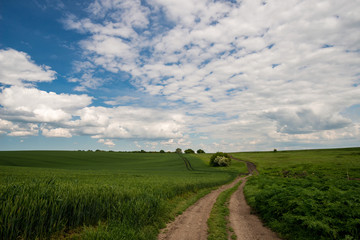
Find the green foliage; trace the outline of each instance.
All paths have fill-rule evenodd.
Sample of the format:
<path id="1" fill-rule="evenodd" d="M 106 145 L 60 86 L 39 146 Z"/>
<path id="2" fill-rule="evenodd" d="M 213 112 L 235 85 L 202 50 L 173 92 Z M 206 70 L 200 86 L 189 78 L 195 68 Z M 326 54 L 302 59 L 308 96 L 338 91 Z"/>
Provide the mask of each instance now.
<path id="1" fill-rule="evenodd" d="M 249 179 L 246 189 L 246 194 L 250 204 L 275 231 L 282 233 L 283 236 L 293 239 L 343 239 L 347 235 L 359 240 L 360 234 L 360 182 L 344 180 L 340 181 L 321 181 L 307 178 L 303 179 L 285 178 L 262 176 Z"/>
<path id="2" fill-rule="evenodd" d="M 232 232 L 229 226 L 228 216 L 229 218 L 229 211 L 228 207 L 230 198 L 233 193 L 237 190 L 241 183 L 241 181 L 238 183 L 233 187 L 221 193 L 217 199 L 215 204 L 211 211 L 210 216 L 207 222 L 208 224 L 208 240 L 211 240 L 228 239 L 228 232 Z"/>
<path id="3" fill-rule="evenodd" d="M 228 182 L 238 174 L 238 170 L 218 171 L 209 167 L 194 155 L 190 155 L 186 158 L 196 170 L 188 171 L 178 154 L 142 153 L 84 152 L 57 152 L 45 151 L 43 152 L 0 152 L 0 239 L 40 239 L 49 238 L 60 232 L 81 228 L 80 238 L 89 239 L 155 239 L 159 228 L 172 217 L 179 203 L 191 196 L 196 196 L 199 192 Z"/>
<path id="4" fill-rule="evenodd" d="M 236 157 L 254 162 L 260 171 L 260 175 L 252 177 L 247 183 L 244 190 L 248 202 L 270 227 L 287 239 L 360 239 L 360 183 L 359 179 L 360 171 L 360 148 L 316 150 L 278 152 L 274 155 L 270 152 L 242 153 L 232 154 Z"/>
<path id="5" fill-rule="evenodd" d="M 198 149 L 197 152 L 199 154 L 204 154 L 206 152 L 204 150 L 200 149 Z"/>
<path id="6" fill-rule="evenodd" d="M 175 153 L 182 154 L 182 149 L 178 148 L 175 150 Z"/>
<path id="7" fill-rule="evenodd" d="M 216 167 L 221 166 L 225 166 L 225 167 L 230 165 L 231 164 L 231 160 L 229 155 L 226 153 L 220 152 L 216 152 L 218 153 L 213 154 L 210 159 L 210 166 Z"/>
<path id="8" fill-rule="evenodd" d="M 186 149 L 184 152 L 186 153 L 184 154 L 194 154 L 195 153 L 194 150 L 190 149 Z"/>
<path id="9" fill-rule="evenodd" d="M 164 150 L 160 150 L 160 153 L 165 153 L 165 151 Z"/>

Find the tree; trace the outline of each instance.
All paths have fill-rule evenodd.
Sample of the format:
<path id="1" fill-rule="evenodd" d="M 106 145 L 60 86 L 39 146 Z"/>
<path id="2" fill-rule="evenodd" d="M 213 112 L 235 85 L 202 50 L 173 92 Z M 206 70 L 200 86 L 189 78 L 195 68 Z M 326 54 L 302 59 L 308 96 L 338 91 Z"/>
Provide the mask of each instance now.
<path id="1" fill-rule="evenodd" d="M 164 150 L 160 150 L 160 153 L 165 153 L 165 151 Z"/>
<path id="2" fill-rule="evenodd" d="M 216 152 L 218 153 L 213 154 L 210 159 L 210 166 L 216 167 L 221 166 L 229 166 L 231 164 L 231 160 L 230 156 L 226 153 L 220 152 Z"/>
<path id="3" fill-rule="evenodd" d="M 183 149 L 177 148 L 175 152 L 175 153 L 182 154 L 182 150 Z"/>
<path id="4" fill-rule="evenodd" d="M 188 149 L 184 151 L 186 154 L 194 154 L 195 153 L 194 150 L 190 149 Z"/>
<path id="5" fill-rule="evenodd" d="M 198 149 L 197 152 L 199 154 L 205 153 L 205 151 L 201 149 Z"/>

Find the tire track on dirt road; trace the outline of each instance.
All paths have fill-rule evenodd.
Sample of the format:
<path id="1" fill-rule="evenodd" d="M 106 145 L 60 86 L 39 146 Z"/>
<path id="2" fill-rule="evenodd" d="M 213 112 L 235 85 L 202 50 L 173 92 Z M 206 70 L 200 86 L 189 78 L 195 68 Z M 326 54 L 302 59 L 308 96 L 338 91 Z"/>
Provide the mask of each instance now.
<path id="1" fill-rule="evenodd" d="M 176 217 L 174 221 L 169 223 L 166 228 L 162 230 L 158 236 L 158 240 L 206 240 L 208 235 L 207 230 L 208 230 L 207 221 L 210 215 L 210 213 L 217 198 L 221 192 L 232 187 L 243 178 L 239 177 L 229 184 L 224 185 L 208 194 L 199 200 L 193 205 L 188 208 L 183 214 Z"/>
<path id="2" fill-rule="evenodd" d="M 243 189 L 247 180 L 246 176 L 243 181 L 235 193 L 231 196 L 229 204 L 229 210 L 230 214 L 229 217 L 230 225 L 234 231 L 237 237 L 237 240 L 281 240 L 278 236 L 268 228 L 264 226 L 260 219 L 255 215 L 251 213 L 251 208 L 247 203 L 244 194 Z M 240 160 L 231 156 L 233 160 L 241 161 L 246 163 L 248 168 L 249 174 L 251 175 L 254 173 L 259 174 L 255 164 L 250 162 Z"/>
<path id="3" fill-rule="evenodd" d="M 250 208 L 247 204 L 243 192 L 243 188 L 248 178 L 239 176 L 232 182 L 230 184 L 224 185 L 208 194 L 199 200 L 180 215 L 176 217 L 174 221 L 167 224 L 166 228 L 162 229 L 158 236 L 158 240 L 206 240 L 208 236 L 208 230 L 207 221 L 214 204 L 221 192 L 222 192 L 232 187 L 241 180 L 243 181 L 238 189 L 231 197 L 229 205 L 230 217 L 229 215 L 230 224 L 237 236 L 238 240 L 276 240 L 280 239 L 270 230 L 263 226 L 263 225 L 257 216 L 250 213 Z M 249 175 L 258 174 L 255 164 L 250 162 L 240 160 L 231 156 L 230 157 L 234 160 L 245 162 L 248 169 Z"/>

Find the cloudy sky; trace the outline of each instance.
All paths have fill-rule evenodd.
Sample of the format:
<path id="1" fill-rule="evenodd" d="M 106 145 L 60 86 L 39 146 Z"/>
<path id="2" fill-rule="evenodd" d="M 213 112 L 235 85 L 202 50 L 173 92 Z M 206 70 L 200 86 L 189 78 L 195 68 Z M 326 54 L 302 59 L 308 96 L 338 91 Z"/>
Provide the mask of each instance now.
<path id="1" fill-rule="evenodd" d="M 360 146 L 360 0 L 182 0 L 104 0 L 86 1 L 58 0 L 13 0 L 0 2 L 0 150 L 36 149 L 173 150 L 177 148 L 201 148 L 207 151 L 242 151 L 283 149 L 325 148 Z"/>

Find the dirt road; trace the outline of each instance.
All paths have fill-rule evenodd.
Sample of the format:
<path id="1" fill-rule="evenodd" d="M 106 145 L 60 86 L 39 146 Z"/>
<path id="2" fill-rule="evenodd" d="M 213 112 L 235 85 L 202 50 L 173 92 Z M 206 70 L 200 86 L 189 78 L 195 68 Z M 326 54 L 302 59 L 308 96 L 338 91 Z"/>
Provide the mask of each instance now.
<path id="1" fill-rule="evenodd" d="M 183 214 L 178 216 L 174 221 L 168 224 L 166 228 L 162 230 L 158 237 L 158 240 L 207 240 L 207 220 L 215 202 L 220 193 L 225 190 L 232 187 L 241 180 L 243 181 L 239 188 L 231 197 L 229 205 L 230 214 L 229 218 L 231 227 L 233 228 L 238 240 L 260 240 L 280 239 L 270 230 L 263 226 L 263 225 L 257 216 L 250 213 L 250 208 L 247 204 L 243 192 L 243 188 L 246 182 L 246 177 L 238 177 L 236 180 L 213 191 L 199 200 L 193 205 L 186 210 Z M 254 174 L 258 174 L 255 164 L 244 161 L 247 165 L 248 169 L 250 175 Z M 241 161 L 241 160 L 231 157 L 232 159 Z"/>
<path id="2" fill-rule="evenodd" d="M 240 186 L 236 192 L 231 196 L 229 206 L 230 215 L 229 217 L 230 225 L 234 231 L 237 236 L 237 240 L 272 240 L 279 239 L 274 232 L 269 229 L 264 227 L 262 223 L 256 215 L 251 214 L 251 210 L 246 201 L 244 196 L 243 189 L 247 179 L 245 178 Z"/>
<path id="3" fill-rule="evenodd" d="M 217 198 L 221 192 L 225 190 L 234 186 L 241 179 L 240 177 L 231 183 L 223 186 L 213 191 L 199 200 L 193 205 L 186 210 L 183 214 L 178 216 L 174 221 L 168 224 L 166 228 L 162 230 L 158 237 L 159 240 L 207 240 L 207 220 L 209 217 L 213 206 Z"/>

